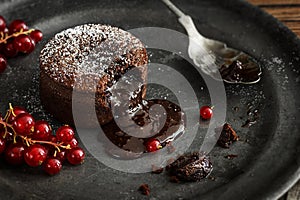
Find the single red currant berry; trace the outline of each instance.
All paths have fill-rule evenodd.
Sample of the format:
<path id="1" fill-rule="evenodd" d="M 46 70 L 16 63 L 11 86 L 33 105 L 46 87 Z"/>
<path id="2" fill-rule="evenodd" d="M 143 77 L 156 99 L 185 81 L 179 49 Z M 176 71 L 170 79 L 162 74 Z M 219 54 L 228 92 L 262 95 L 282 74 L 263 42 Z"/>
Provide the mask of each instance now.
<path id="1" fill-rule="evenodd" d="M 47 156 L 47 151 L 45 147 L 41 145 L 37 144 L 33 144 L 25 150 L 24 155 L 24 159 L 27 164 L 32 167 L 36 167 L 40 165 L 46 160 Z"/>
<path id="2" fill-rule="evenodd" d="M 36 42 L 30 37 L 29 37 L 31 41 L 31 48 L 27 51 L 24 53 L 30 53 L 34 51 L 36 44 Z"/>
<path id="3" fill-rule="evenodd" d="M 1 155 L 4 151 L 6 146 L 6 140 L 2 137 L 0 137 L 0 153 Z"/>
<path id="4" fill-rule="evenodd" d="M 61 161 L 62 164 L 66 159 L 67 157 L 67 150 L 63 149 L 61 149 L 58 153 L 57 151 L 55 158 L 56 158 Z"/>
<path id="5" fill-rule="evenodd" d="M 47 159 L 46 160 L 43 165 L 43 169 L 47 174 L 52 175 L 58 174 L 61 171 L 62 165 L 61 161 L 55 158 L 49 158 Z"/>
<path id="6" fill-rule="evenodd" d="M 49 140 L 52 132 L 51 126 L 46 122 L 46 121 L 43 120 L 35 122 L 34 131 L 32 135 L 32 139 L 38 140 L 42 140 L 46 141 Z"/>
<path id="7" fill-rule="evenodd" d="M 22 113 L 27 113 L 27 112 L 23 107 L 15 106 L 13 108 L 13 114 L 12 112 L 8 118 L 8 123 L 12 123 L 15 119 L 16 117 Z"/>
<path id="8" fill-rule="evenodd" d="M 24 156 L 23 158 L 25 148 L 23 144 L 24 143 L 13 143 L 9 145 L 5 151 L 5 159 L 7 162 L 8 163 L 12 165 L 18 165 L 23 164 L 24 160 Z"/>
<path id="9" fill-rule="evenodd" d="M 42 32 L 39 30 L 35 30 L 30 33 L 30 37 L 36 42 L 34 43 L 37 43 L 42 40 L 43 36 Z"/>
<path id="10" fill-rule="evenodd" d="M 157 139 L 150 139 L 148 142 L 147 140 L 146 147 L 147 152 L 153 152 L 158 150 L 162 148 L 160 141 Z"/>
<path id="11" fill-rule="evenodd" d="M 51 135 L 49 139 L 49 141 L 53 143 L 57 143 L 58 142 L 56 136 L 52 135 Z"/>
<path id="12" fill-rule="evenodd" d="M 72 140 L 66 143 L 66 145 L 70 145 L 71 148 L 74 148 L 78 146 L 78 142 L 76 138 L 73 138 Z"/>
<path id="13" fill-rule="evenodd" d="M 7 61 L 5 57 L 4 56 L 0 54 L 0 73 L 3 73 L 5 70 L 7 66 Z"/>
<path id="14" fill-rule="evenodd" d="M 57 129 L 56 134 L 57 140 L 62 142 L 67 143 L 73 139 L 75 134 L 74 130 L 69 126 L 68 125 L 64 125 Z"/>
<path id="15" fill-rule="evenodd" d="M 30 51 L 28 50 L 32 50 L 32 42 L 33 40 L 28 36 L 23 34 L 18 36 L 13 40 L 13 42 L 14 48 L 18 51 L 23 52 L 21 53 L 26 53 Z"/>
<path id="16" fill-rule="evenodd" d="M 23 20 L 21 20 L 17 19 L 17 20 L 12 21 L 9 26 L 9 33 L 12 34 L 16 32 L 22 31 L 20 30 L 27 31 L 28 29 L 28 27 Z"/>
<path id="17" fill-rule="evenodd" d="M 211 119 L 213 115 L 213 112 L 211 107 L 207 106 L 202 106 L 200 110 L 200 114 L 201 118 L 207 120 L 207 119 Z"/>
<path id="18" fill-rule="evenodd" d="M 83 149 L 79 148 L 81 147 L 77 147 L 75 148 L 70 150 L 67 154 L 67 159 L 70 164 L 77 165 L 83 163 L 85 157 L 85 153 L 84 153 Z"/>
<path id="19" fill-rule="evenodd" d="M 12 127 L 13 125 L 14 130 L 19 134 L 23 136 L 27 136 L 31 134 L 34 130 L 34 128 L 35 122 L 33 117 L 28 113 L 22 113 L 18 115 L 13 122 Z"/>
<path id="20" fill-rule="evenodd" d="M 4 31 L 6 27 L 6 22 L 3 16 L 0 16 L 0 32 L 4 32 Z"/>
<path id="21" fill-rule="evenodd" d="M 18 52 L 14 47 L 13 43 L 10 41 L 6 43 L 2 50 L 4 55 L 7 57 L 11 58 L 16 56 L 18 53 Z"/>

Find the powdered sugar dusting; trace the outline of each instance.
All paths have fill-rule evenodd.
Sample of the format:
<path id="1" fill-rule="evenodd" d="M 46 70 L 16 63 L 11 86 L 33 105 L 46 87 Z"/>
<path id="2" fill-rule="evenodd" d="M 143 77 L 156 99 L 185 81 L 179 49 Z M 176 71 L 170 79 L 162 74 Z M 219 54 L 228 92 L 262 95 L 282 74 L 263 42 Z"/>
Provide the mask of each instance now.
<path id="1" fill-rule="evenodd" d="M 89 85 L 95 86 L 93 85 L 106 74 L 106 69 L 114 64 L 115 60 L 121 60 L 122 56 L 137 48 L 144 48 L 142 42 L 129 33 L 121 29 L 107 25 L 93 24 L 86 24 L 67 29 L 55 35 L 45 46 L 40 55 L 40 68 L 54 80 L 67 86 L 74 87 L 74 82 L 82 87 Z"/>

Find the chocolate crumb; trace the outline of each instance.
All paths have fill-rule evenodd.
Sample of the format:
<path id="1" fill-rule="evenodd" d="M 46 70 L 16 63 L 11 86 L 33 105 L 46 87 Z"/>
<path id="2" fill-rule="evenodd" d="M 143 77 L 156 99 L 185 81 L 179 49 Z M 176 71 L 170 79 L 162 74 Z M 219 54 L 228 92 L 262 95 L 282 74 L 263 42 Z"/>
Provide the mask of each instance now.
<path id="1" fill-rule="evenodd" d="M 177 160 L 166 167 L 166 169 L 171 177 L 174 176 L 179 180 L 182 181 L 199 181 L 207 177 L 213 169 L 212 164 L 207 156 L 203 155 L 200 155 L 199 152 L 193 152 L 195 153 L 190 153 L 180 156 Z"/>
<path id="2" fill-rule="evenodd" d="M 238 157 L 238 155 L 233 154 L 229 154 L 223 157 L 231 160 L 234 158 Z"/>
<path id="3" fill-rule="evenodd" d="M 148 184 L 142 184 L 139 188 L 138 190 L 144 195 L 145 195 L 149 196 L 150 194 L 150 189 Z"/>
<path id="4" fill-rule="evenodd" d="M 176 183 L 180 183 L 180 180 L 175 176 L 170 176 L 170 182 Z"/>
<path id="5" fill-rule="evenodd" d="M 152 165 L 152 171 L 150 171 L 154 174 L 159 174 L 163 172 L 164 168 L 158 167 L 154 165 Z"/>
<path id="6" fill-rule="evenodd" d="M 239 138 L 238 136 L 231 126 L 227 123 L 226 122 L 223 126 L 223 128 L 221 132 L 220 136 L 217 142 L 218 145 L 224 148 L 229 148 L 229 147 L 233 142 L 238 140 Z"/>

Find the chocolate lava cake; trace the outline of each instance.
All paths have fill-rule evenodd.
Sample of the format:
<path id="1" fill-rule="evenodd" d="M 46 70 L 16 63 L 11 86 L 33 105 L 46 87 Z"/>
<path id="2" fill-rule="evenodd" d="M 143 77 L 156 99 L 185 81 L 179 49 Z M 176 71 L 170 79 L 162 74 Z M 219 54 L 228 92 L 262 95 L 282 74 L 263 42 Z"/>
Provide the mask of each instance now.
<path id="1" fill-rule="evenodd" d="M 93 103 L 97 114 L 98 122 L 91 121 L 89 116 L 96 113 L 89 113 L 83 110 L 81 112 L 85 119 L 79 124 L 84 127 L 93 127 L 97 124 L 106 124 L 113 119 L 110 106 L 110 98 L 111 94 L 109 90 L 118 80 L 124 74 L 131 68 L 136 68 L 140 72 L 138 77 L 143 83 L 146 79 L 147 73 L 146 66 L 148 62 L 148 58 L 146 50 L 142 42 L 131 34 L 119 28 L 107 25 L 93 24 L 86 24 L 70 28 L 56 34 L 45 46 L 42 50 L 40 56 L 40 94 L 41 100 L 46 110 L 55 116 L 55 118 L 64 123 L 70 124 L 74 124 L 72 109 L 72 96 L 73 92 L 78 92 L 81 96 L 81 103 L 86 104 Z M 146 94 L 146 87 L 141 84 L 139 89 L 134 91 L 129 100 L 132 107 L 143 99 Z"/>

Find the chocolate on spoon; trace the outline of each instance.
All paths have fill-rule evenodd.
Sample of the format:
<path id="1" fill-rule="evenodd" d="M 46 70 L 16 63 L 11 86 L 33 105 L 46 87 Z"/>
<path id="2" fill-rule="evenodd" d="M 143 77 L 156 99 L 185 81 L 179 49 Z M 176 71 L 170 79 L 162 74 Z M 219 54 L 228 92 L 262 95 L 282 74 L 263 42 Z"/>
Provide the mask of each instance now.
<path id="1" fill-rule="evenodd" d="M 228 83 L 233 83 L 252 84 L 260 81 L 261 69 L 257 62 L 249 55 L 241 51 L 230 48 L 224 43 L 222 42 L 206 38 L 198 32 L 195 26 L 191 17 L 185 14 L 179 9 L 169 0 L 162 0 L 178 17 L 179 22 L 183 25 L 187 32 L 189 37 L 189 44 L 188 51 L 189 57 L 193 60 L 194 64 L 198 67 L 205 73 L 213 78 L 217 80 L 222 80 Z"/>

